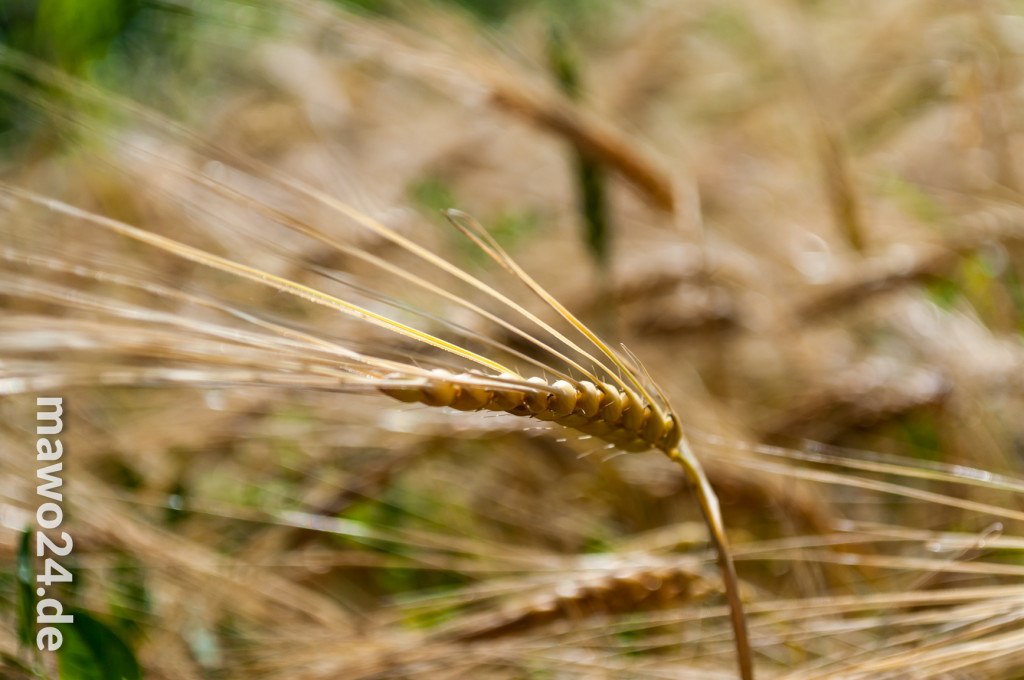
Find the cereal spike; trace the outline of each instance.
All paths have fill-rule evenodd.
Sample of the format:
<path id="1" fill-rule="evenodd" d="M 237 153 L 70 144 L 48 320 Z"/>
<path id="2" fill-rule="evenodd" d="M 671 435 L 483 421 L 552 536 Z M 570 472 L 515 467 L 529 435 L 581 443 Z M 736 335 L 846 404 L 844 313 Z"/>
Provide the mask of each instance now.
<path id="1" fill-rule="evenodd" d="M 540 377 L 532 377 L 525 382 L 513 376 L 479 376 L 471 374 L 457 374 L 439 369 L 432 372 L 427 380 L 401 387 L 389 386 L 379 389 L 383 393 L 405 403 L 419 402 L 431 406 L 447 406 L 464 411 L 485 410 L 506 412 L 518 416 L 553 422 L 600 438 L 631 451 L 663 448 L 667 434 L 678 433 L 674 418 L 665 414 L 658 408 L 640 403 L 637 395 L 605 385 L 603 393 L 590 381 L 581 381 L 574 384 L 562 379 L 550 384 Z"/>
<path id="2" fill-rule="evenodd" d="M 561 379 L 550 385 L 543 378 L 534 377 L 523 383 L 517 380 L 503 390 L 498 383 L 515 380 L 502 376 L 486 379 L 493 384 L 489 389 L 466 382 L 476 376 L 453 374 L 439 369 L 432 373 L 430 382 L 417 389 L 381 389 L 384 393 L 404 402 L 417 401 L 429 405 L 448 405 L 461 410 L 492 410 L 549 421 L 598 437 L 626 451 L 636 452 L 657 448 L 681 466 L 687 478 L 693 485 L 719 559 L 735 637 L 741 678 L 747 680 L 753 679 L 752 656 L 734 564 L 731 559 L 717 497 L 673 414 L 664 412 L 653 403 L 644 403 L 638 394 L 627 388 L 621 390 L 610 384 L 595 385 L 586 381 L 571 383 Z"/>
<path id="3" fill-rule="evenodd" d="M 466 271 L 378 221 L 326 193 L 253 158 L 232 151 L 132 102 L 108 95 L 65 74 L 0 46 L 0 63 L 78 101 L 101 105 L 104 110 L 119 111 L 156 127 L 178 141 L 234 165 L 280 189 L 327 208 L 495 301 L 519 320 L 535 325 L 557 341 L 549 343 L 528 332 L 516 335 L 561 361 L 585 381 L 569 380 L 553 366 L 547 375 L 563 378 L 555 382 L 539 377 L 527 382 L 499 363 L 451 342 L 301 284 L 37 194 L 0 184 L 0 193 L 27 201 L 205 266 L 323 306 L 474 363 L 493 374 L 480 376 L 444 371 L 428 373 L 413 363 L 403 366 L 362 356 L 346 356 L 341 370 L 319 366 L 309 376 L 330 378 L 334 390 L 374 389 L 406 403 L 422 403 L 467 411 L 492 410 L 549 421 L 604 439 L 625 452 L 658 448 L 678 462 L 694 484 L 720 559 L 731 606 L 742 678 L 752 678 L 752 663 L 734 571 L 728 553 L 716 500 L 664 397 L 638 362 L 633 367 L 522 269 L 487 232 L 464 213 L 450 212 L 448 218 L 552 309 L 583 338 L 573 338 Z M 97 127 L 89 124 L 88 106 L 67 107 L 15 85 L 23 100 L 73 125 L 97 134 Z M 429 279 L 405 274 L 381 260 L 365 254 L 361 259 L 452 303 L 454 299 Z M 287 218 L 283 226 L 335 248 L 340 245 L 313 229 Z M 467 308 L 506 329 L 519 326 L 471 305 Z M 208 179 L 199 183 L 230 198 L 230 187 Z M 309 338 L 268 326 L 264 329 L 308 343 Z M 319 351 L 338 351 L 321 343 L 309 343 Z M 164 167 L 176 168 L 167 158 Z M 246 196 L 256 206 L 262 201 Z"/>

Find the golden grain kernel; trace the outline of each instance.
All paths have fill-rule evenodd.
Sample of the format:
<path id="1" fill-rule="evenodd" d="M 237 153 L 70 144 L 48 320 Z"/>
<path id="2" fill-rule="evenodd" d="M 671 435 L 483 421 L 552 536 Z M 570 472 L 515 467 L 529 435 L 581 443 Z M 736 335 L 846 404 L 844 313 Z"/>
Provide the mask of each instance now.
<path id="1" fill-rule="evenodd" d="M 489 391 L 489 400 L 484 404 L 482 408 L 493 411 L 512 411 L 522 406 L 525 399 L 525 393 L 511 388 L 505 389 L 493 389 Z M 519 380 L 520 378 L 510 373 L 502 373 L 499 377 Z"/>
<path id="2" fill-rule="evenodd" d="M 661 410 L 654 406 L 648 406 L 649 412 L 645 418 L 645 420 L 641 435 L 643 439 L 653 445 L 658 443 L 665 431 L 667 424 L 664 415 Z"/>
<path id="3" fill-rule="evenodd" d="M 682 431 L 680 423 L 674 414 L 670 413 L 665 416 L 665 429 L 662 435 L 656 444 L 660 448 L 670 449 L 676 447 L 682 436 Z"/>
<path id="4" fill-rule="evenodd" d="M 621 417 L 623 409 L 625 405 L 625 396 L 613 385 L 609 383 L 602 383 L 600 387 L 602 388 L 605 398 L 599 417 L 603 420 L 609 423 L 617 423 Z"/>
<path id="5" fill-rule="evenodd" d="M 543 378 L 537 377 L 531 377 L 527 381 L 543 389 L 537 391 L 527 392 L 525 396 L 524 405 L 531 414 L 538 414 L 546 410 L 548 403 L 552 396 L 549 385 Z"/>
<path id="6" fill-rule="evenodd" d="M 589 381 L 580 381 L 577 386 L 579 391 L 576 407 L 576 411 L 588 419 L 597 415 L 600 409 L 602 394 L 598 387 Z"/>
<path id="7" fill-rule="evenodd" d="M 452 373 L 438 369 L 431 372 L 434 377 L 430 383 L 423 388 L 423 403 L 432 406 L 450 406 L 456 397 L 458 392 L 456 387 L 452 382 Z"/>
<path id="8" fill-rule="evenodd" d="M 454 409 L 464 411 L 473 411 L 482 409 L 491 399 L 491 395 L 488 390 L 483 388 L 465 384 L 459 384 L 456 397 L 450 405 Z M 463 374 L 455 378 L 463 378 L 472 377 L 467 374 Z"/>
<path id="9" fill-rule="evenodd" d="M 382 393 L 399 401 L 406 403 L 414 403 L 422 401 L 423 397 L 423 389 L 419 386 L 403 386 L 401 387 L 383 387 L 379 389 Z M 402 379 L 407 380 L 409 376 L 393 373 L 384 377 L 384 380 L 397 380 Z"/>
<path id="10" fill-rule="evenodd" d="M 645 416 L 648 412 L 637 394 L 631 390 L 626 390 L 621 424 L 624 429 L 637 434 L 643 426 Z"/>
<path id="11" fill-rule="evenodd" d="M 564 380 L 558 380 L 552 386 L 552 393 L 547 403 L 546 409 L 535 416 L 542 420 L 557 420 L 565 417 L 571 414 L 576 407 L 577 399 L 576 387 Z"/>
<path id="12" fill-rule="evenodd" d="M 586 434 L 592 435 L 603 439 L 607 435 L 615 429 L 615 425 L 605 420 L 599 418 L 586 423 L 576 428 Z"/>

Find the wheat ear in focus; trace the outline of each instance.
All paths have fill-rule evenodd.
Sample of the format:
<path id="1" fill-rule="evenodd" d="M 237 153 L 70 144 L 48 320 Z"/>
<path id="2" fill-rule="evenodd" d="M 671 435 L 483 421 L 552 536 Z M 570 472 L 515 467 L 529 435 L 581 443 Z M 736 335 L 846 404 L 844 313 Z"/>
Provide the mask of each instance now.
<path id="1" fill-rule="evenodd" d="M 442 369 L 428 370 L 363 354 L 308 337 L 300 338 L 280 327 L 277 338 L 251 337 L 246 343 L 265 350 L 281 340 L 304 340 L 316 350 L 336 354 L 334 361 L 321 362 L 320 377 L 332 377 L 316 385 L 322 389 L 379 391 L 398 400 L 465 411 L 490 410 L 552 422 L 599 438 L 627 452 L 657 448 L 682 466 L 695 488 L 723 569 L 743 678 L 752 677 L 750 654 L 736 578 L 729 555 L 717 499 L 685 439 L 676 416 L 647 390 L 640 376 L 527 275 L 493 241 L 485 245 L 489 253 L 518 276 L 577 329 L 625 378 L 557 332 L 562 342 L 609 378 L 601 382 L 594 369 L 585 372 L 589 379 L 524 377 L 485 357 L 352 304 L 290 281 L 56 201 L 2 184 L 0 190 L 10 198 L 25 201 L 114 232 L 200 264 L 258 282 L 438 348 L 479 364 L 484 370 L 473 373 L 456 373 Z M 49 369 L 48 377 L 33 379 L 31 372 L 9 368 L 0 373 L 0 380 L 5 392 L 32 391 L 63 381 Z M 160 382 L 161 371 L 135 372 L 115 369 L 88 376 L 67 375 L 68 382 L 88 383 L 91 378 L 102 384 Z M 133 282 L 105 272 L 63 266 L 59 263 L 8 250 L 3 254 L 10 262 L 60 269 L 129 286 Z M 70 291 L 50 290 L 39 286 L 20 289 L 23 295 L 87 302 Z M 487 242 L 487 233 L 475 225 L 473 235 Z M 163 377 L 172 382 L 176 371 L 167 371 Z M 452 220 L 466 220 L 466 215 L 453 213 Z M 264 377 L 268 382 L 289 383 L 282 375 L 280 382 Z M 136 281 L 135 287 L 157 289 Z M 373 225 L 381 233 L 388 233 L 382 225 Z M 225 329 L 220 337 L 234 335 Z M 6 291 L 18 293 L 17 286 Z M 253 323 L 267 330 L 266 324 Z"/>
<path id="2" fill-rule="evenodd" d="M 68 316 L 8 316 L 7 352 L 11 357 L 0 370 L 0 391 L 10 394 L 75 385 L 257 385 L 382 394 L 402 402 L 467 411 L 491 411 L 551 422 L 629 452 L 657 449 L 681 465 L 693 485 L 721 563 L 742 678 L 752 678 L 752 663 L 740 598 L 716 497 L 684 437 L 680 420 L 634 356 L 622 357 L 564 307 L 511 258 L 488 232 L 465 213 L 449 210 L 446 218 L 520 286 L 520 291 L 539 300 L 563 323 L 561 328 L 479 278 L 346 203 L 244 155 L 234 153 L 142 107 L 101 92 L 14 53 L 4 52 L 5 62 L 24 76 L 60 90 L 78 106 L 25 89 L 23 98 L 71 130 L 105 136 L 102 125 L 82 112 L 90 107 L 143 124 L 197 154 L 215 158 L 237 171 L 234 182 L 198 171 L 158 150 L 111 138 L 124 154 L 107 158 L 112 163 L 142 158 L 210 200 L 243 205 L 252 216 L 295 238 L 308 240 L 462 309 L 532 348 L 528 352 L 442 320 L 446 337 L 420 329 L 371 307 L 240 261 L 16 186 L 0 185 L 8 218 L 24 227 L 58 218 L 72 229 L 92 229 L 222 275 L 326 309 L 403 344 L 403 352 L 416 354 L 415 362 L 351 347 L 307 328 L 301 330 L 205 292 L 185 292 L 147 278 L 133 261 L 97 263 L 44 251 L 30 228 L 20 229 L 1 253 L 11 269 L 0 284 L 0 291 L 13 298 L 75 310 Z M 436 273 L 426 276 L 299 220 L 237 186 L 242 175 L 319 206 Z M 487 308 L 435 282 L 435 275 L 445 275 L 490 302 Z M 200 320 L 159 310 L 169 304 L 182 304 L 208 312 Z M 394 301 L 359 288 L 349 288 L 358 296 L 408 311 Z M 103 292 L 82 292 L 74 281 L 96 284 Z M 467 350 L 468 342 L 492 348 L 490 352 Z M 141 295 L 153 304 L 135 301 Z"/>

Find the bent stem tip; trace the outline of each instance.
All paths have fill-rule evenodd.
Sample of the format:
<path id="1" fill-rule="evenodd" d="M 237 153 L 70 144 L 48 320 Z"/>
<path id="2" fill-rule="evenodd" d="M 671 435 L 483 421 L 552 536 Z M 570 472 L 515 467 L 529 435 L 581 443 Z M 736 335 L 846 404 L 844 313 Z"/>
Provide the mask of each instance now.
<path id="1" fill-rule="evenodd" d="M 743 606 L 739 591 L 739 582 L 728 546 L 718 500 L 704 472 L 685 439 L 681 439 L 675 447 L 666 452 L 671 459 L 679 463 L 696 490 L 700 507 L 709 529 L 709 534 L 716 549 L 730 611 L 730 618 L 734 634 L 741 680 L 753 680 L 754 676 L 751 650 Z"/>

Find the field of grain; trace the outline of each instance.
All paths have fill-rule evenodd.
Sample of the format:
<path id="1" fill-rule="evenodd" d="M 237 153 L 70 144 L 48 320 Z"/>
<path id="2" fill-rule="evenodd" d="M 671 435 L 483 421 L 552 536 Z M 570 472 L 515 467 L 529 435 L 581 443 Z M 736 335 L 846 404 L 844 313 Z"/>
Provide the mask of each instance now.
<path id="1" fill-rule="evenodd" d="M 546 679 L 787 678 L 1024 679 L 1024 10 L 1014 2 L 713 0 L 359 0 L 21 0 L 0 6 L 0 678 L 221 680 Z M 71 575 L 46 593 L 76 615 L 57 654 L 36 649 L 38 491 L 37 396 L 63 399 L 63 511 L 73 551 L 56 559 Z M 702 508 L 698 474 L 665 455 L 691 447 L 717 496 L 752 652 L 747 670 L 713 529 L 714 497 Z"/>

